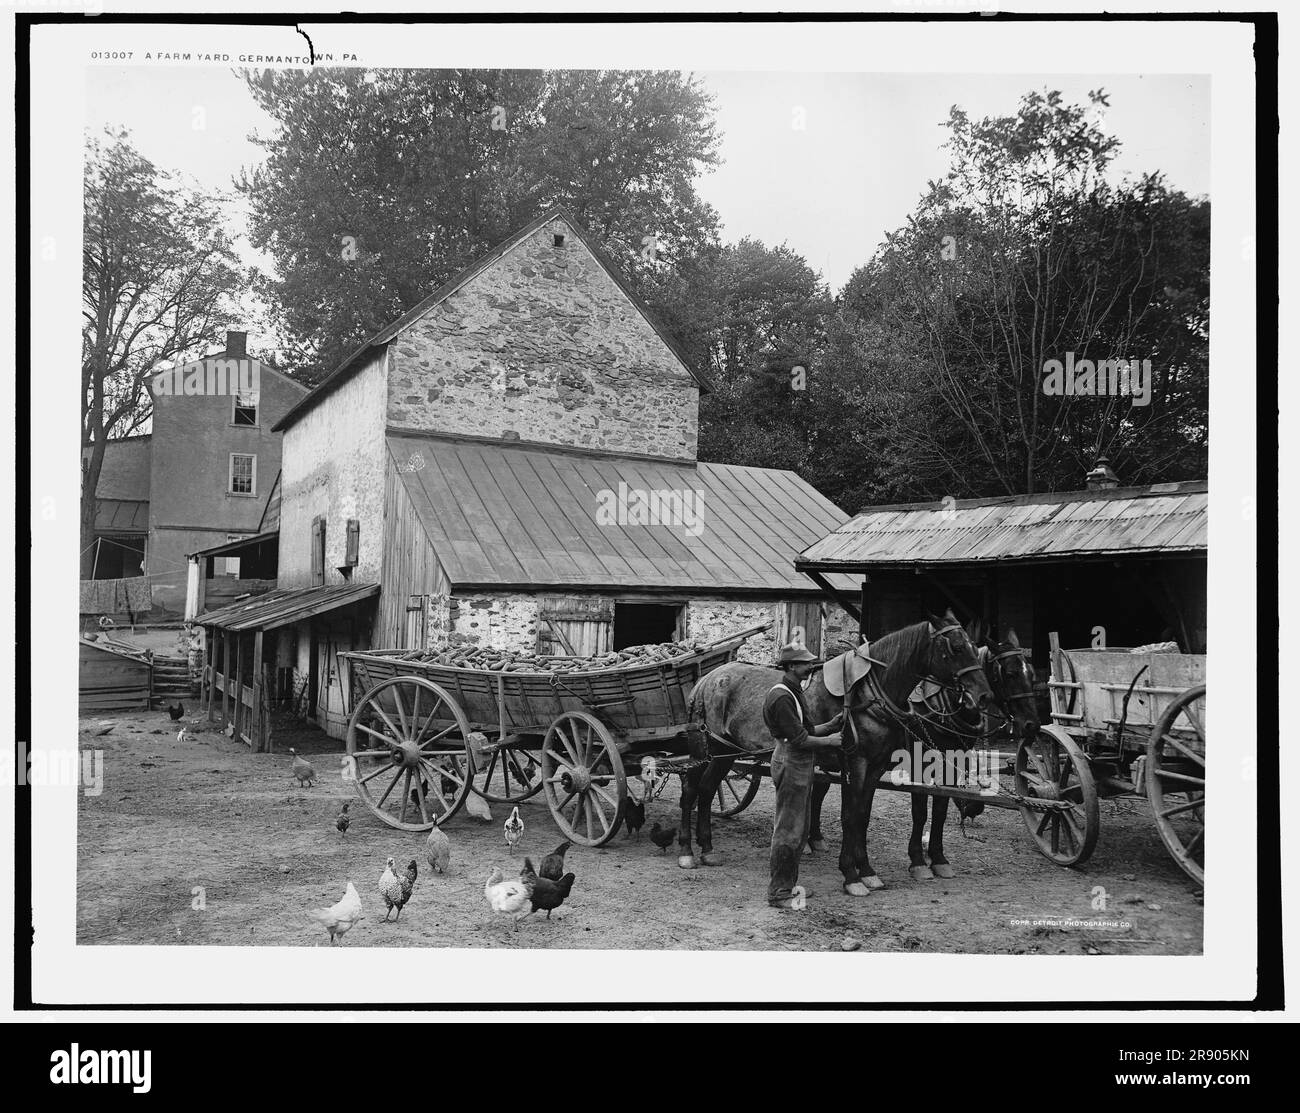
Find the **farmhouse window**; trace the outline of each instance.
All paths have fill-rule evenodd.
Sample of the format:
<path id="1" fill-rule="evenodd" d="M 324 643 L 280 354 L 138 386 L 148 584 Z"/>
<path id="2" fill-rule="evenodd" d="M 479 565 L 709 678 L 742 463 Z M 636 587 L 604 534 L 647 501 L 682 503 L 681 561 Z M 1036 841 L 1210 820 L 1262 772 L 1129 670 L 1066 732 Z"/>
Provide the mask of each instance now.
<path id="1" fill-rule="evenodd" d="M 539 601 L 539 615 L 537 641 L 539 653 L 548 655 L 593 656 L 608 652 L 612 649 L 613 613 L 608 601 L 572 596 L 542 596 Z"/>
<path id="2" fill-rule="evenodd" d="M 346 532 L 345 565 L 350 567 L 358 565 L 359 555 L 359 520 L 350 518 L 347 522 Z"/>
<path id="3" fill-rule="evenodd" d="M 326 525 L 324 517 L 318 517 L 312 520 L 311 529 L 311 573 L 313 586 L 319 586 L 324 584 Z"/>
<path id="4" fill-rule="evenodd" d="M 255 391 L 236 392 L 232 399 L 232 414 L 231 425 L 247 427 L 257 427 L 258 423 L 259 393 Z"/>
<path id="5" fill-rule="evenodd" d="M 243 496 L 252 496 L 256 494 L 256 456 L 248 454 L 230 454 L 229 494 Z"/>

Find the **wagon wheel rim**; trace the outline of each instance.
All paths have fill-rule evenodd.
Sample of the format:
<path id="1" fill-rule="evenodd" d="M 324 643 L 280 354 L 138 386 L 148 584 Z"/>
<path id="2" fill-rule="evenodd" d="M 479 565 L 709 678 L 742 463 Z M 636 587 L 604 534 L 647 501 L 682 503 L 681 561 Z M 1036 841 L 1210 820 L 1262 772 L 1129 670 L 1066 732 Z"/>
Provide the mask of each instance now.
<path id="1" fill-rule="evenodd" d="M 571 842 L 592 847 L 604 845 L 613 838 L 624 818 L 626 795 L 626 779 L 621 755 L 613 734 L 598 718 L 586 712 L 572 711 L 562 715 L 551 724 L 543 740 L 541 756 L 542 780 L 547 802 L 557 826 Z"/>
<path id="2" fill-rule="evenodd" d="M 1146 789 L 1158 832 L 1170 854 L 1187 875 L 1199 885 L 1204 885 L 1205 822 L 1204 818 L 1206 743 L 1204 722 L 1206 686 L 1200 685 L 1184 692 L 1171 702 L 1153 727 L 1148 740 L 1146 771 Z"/>
<path id="3" fill-rule="evenodd" d="M 1034 739 L 1021 741 L 1017 749 L 1015 765 L 1016 792 L 1023 797 L 1053 802 L 1067 801 L 1071 807 L 1037 808 L 1029 804 L 1020 808 L 1022 819 L 1037 849 L 1052 862 L 1068 867 L 1080 865 L 1087 861 L 1095 848 L 1100 828 L 1099 798 L 1087 759 L 1072 738 L 1058 726 L 1044 725 Z"/>
<path id="4" fill-rule="evenodd" d="M 714 810 L 714 814 L 723 818 L 731 818 L 741 813 L 752 803 L 760 788 L 762 779 L 761 769 L 756 766 L 747 766 L 736 764 L 725 776 L 719 786 L 717 794 L 717 806 Z"/>
<path id="5" fill-rule="evenodd" d="M 398 676 L 379 681 L 360 698 L 348 722 L 345 778 L 352 780 L 360 799 L 373 814 L 391 828 L 423 833 L 450 820 L 463 804 L 473 784 L 473 760 L 465 743 L 470 727 L 460 707 L 444 688 L 422 677 Z"/>
<path id="6" fill-rule="evenodd" d="M 511 744 L 497 747 L 486 760 L 476 778 L 475 792 L 490 802 L 516 804 L 530 799 L 543 789 L 541 762 L 533 753 L 520 744 Z"/>

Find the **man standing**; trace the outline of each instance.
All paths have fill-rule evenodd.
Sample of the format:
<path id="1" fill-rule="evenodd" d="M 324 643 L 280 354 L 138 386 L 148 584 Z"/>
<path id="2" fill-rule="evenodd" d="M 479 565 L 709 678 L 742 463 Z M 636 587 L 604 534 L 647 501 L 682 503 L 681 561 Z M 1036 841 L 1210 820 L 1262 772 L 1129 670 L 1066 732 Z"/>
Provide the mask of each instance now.
<path id="1" fill-rule="evenodd" d="M 813 725 L 803 696 L 803 683 L 821 661 L 804 646 L 792 643 L 782 647 L 778 662 L 783 671 L 782 683 L 773 686 L 764 702 L 763 719 L 776 744 L 771 761 L 771 778 L 777 794 L 770 860 L 769 905 L 787 909 L 795 907 L 795 893 L 801 853 L 808 834 L 812 791 L 818 753 L 842 746 L 837 733 L 843 720 L 843 712 L 825 724 Z M 832 735 L 834 740 L 820 741 Z M 805 890 L 804 898 L 813 894 Z"/>

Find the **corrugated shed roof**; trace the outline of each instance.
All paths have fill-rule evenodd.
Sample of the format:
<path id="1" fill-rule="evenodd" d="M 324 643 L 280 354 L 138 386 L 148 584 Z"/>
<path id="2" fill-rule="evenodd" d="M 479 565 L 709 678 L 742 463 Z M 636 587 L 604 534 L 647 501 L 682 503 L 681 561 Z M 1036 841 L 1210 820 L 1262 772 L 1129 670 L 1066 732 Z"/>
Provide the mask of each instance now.
<path id="1" fill-rule="evenodd" d="M 380 586 L 374 583 L 356 584 L 351 583 L 272 591 L 235 602 L 198 616 L 194 621 L 200 625 L 234 631 L 276 628 L 364 600 L 379 593 Z"/>
<path id="2" fill-rule="evenodd" d="M 278 539 L 278 529 L 262 532 L 232 541 L 215 545 L 188 553 L 189 558 L 203 558 L 240 552 L 245 549 Z"/>
<path id="3" fill-rule="evenodd" d="M 695 380 L 703 394 L 711 389 L 709 381 L 692 367 L 680 347 L 658 320 L 654 313 L 580 224 L 561 206 L 553 206 L 457 273 L 425 299 L 383 329 L 350 355 L 313 390 L 289 410 L 273 427 L 273 432 L 286 428 L 364 365 L 365 359 L 371 352 L 382 348 L 403 331 L 551 220 L 558 218 L 565 221 Z"/>
<path id="4" fill-rule="evenodd" d="M 95 508 L 95 531 L 101 533 L 136 534 L 148 534 L 149 501 L 97 498 Z"/>
<path id="5" fill-rule="evenodd" d="M 817 589 L 793 568 L 794 557 L 809 543 L 845 521 L 845 513 L 792 472 L 706 463 L 696 464 L 573 452 L 568 450 L 389 433 L 388 445 L 414 507 L 448 578 L 454 586 L 493 588 L 665 588 L 691 591 L 809 593 Z M 637 492 L 670 492 L 681 496 L 684 513 L 668 524 L 637 524 L 635 507 L 642 504 Z M 610 519 L 601 508 L 615 506 L 621 483 L 630 513 Z"/>
<path id="6" fill-rule="evenodd" d="M 801 553 L 797 563 L 800 570 L 850 572 L 885 566 L 904 567 L 994 562 L 1042 562 L 1074 557 L 1205 552 L 1208 540 L 1208 483 L 1197 481 L 1128 488 L 961 501 L 947 507 L 932 503 L 868 508 Z"/>

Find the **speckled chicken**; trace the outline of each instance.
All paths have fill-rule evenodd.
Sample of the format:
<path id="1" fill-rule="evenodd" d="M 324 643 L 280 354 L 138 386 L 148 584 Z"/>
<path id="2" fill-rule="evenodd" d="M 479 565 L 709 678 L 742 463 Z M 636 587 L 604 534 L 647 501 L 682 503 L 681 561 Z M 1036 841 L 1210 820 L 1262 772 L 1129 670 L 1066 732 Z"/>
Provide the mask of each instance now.
<path id="1" fill-rule="evenodd" d="M 505 823 L 503 828 L 505 840 L 513 851 L 523 837 L 525 829 L 524 823 L 519 813 L 519 808 L 515 805 L 510 816 Z"/>
<path id="2" fill-rule="evenodd" d="M 343 898 L 330 908 L 314 910 L 308 913 L 329 931 L 331 945 L 336 945 L 336 939 L 340 939 L 360 920 L 365 918 L 359 896 L 353 884 L 348 882 Z"/>
<path id="3" fill-rule="evenodd" d="M 430 867 L 441 875 L 445 873 L 450 861 L 451 852 L 450 841 L 445 833 L 439 827 L 434 827 L 430 832 L 426 845 L 426 854 Z"/>
<path id="4" fill-rule="evenodd" d="M 497 866 L 489 875 L 485 884 L 485 896 L 494 913 L 515 916 L 514 928 L 517 930 L 518 919 L 530 912 L 530 898 L 528 886 L 521 880 L 504 881 L 501 869 Z"/>
<path id="5" fill-rule="evenodd" d="M 316 771 L 311 763 L 297 754 L 295 749 L 291 748 L 287 752 L 294 756 L 292 768 L 292 773 L 298 785 L 302 786 L 304 782 L 310 787 L 316 778 Z"/>
<path id="6" fill-rule="evenodd" d="M 395 859 L 391 856 L 386 859 L 386 868 L 379 880 L 379 891 L 386 904 L 385 922 L 389 921 L 393 908 L 396 907 L 398 913 L 394 920 L 400 919 L 400 913 L 412 894 L 418 871 L 416 862 L 411 860 L 402 876 L 398 875 L 395 868 Z"/>

